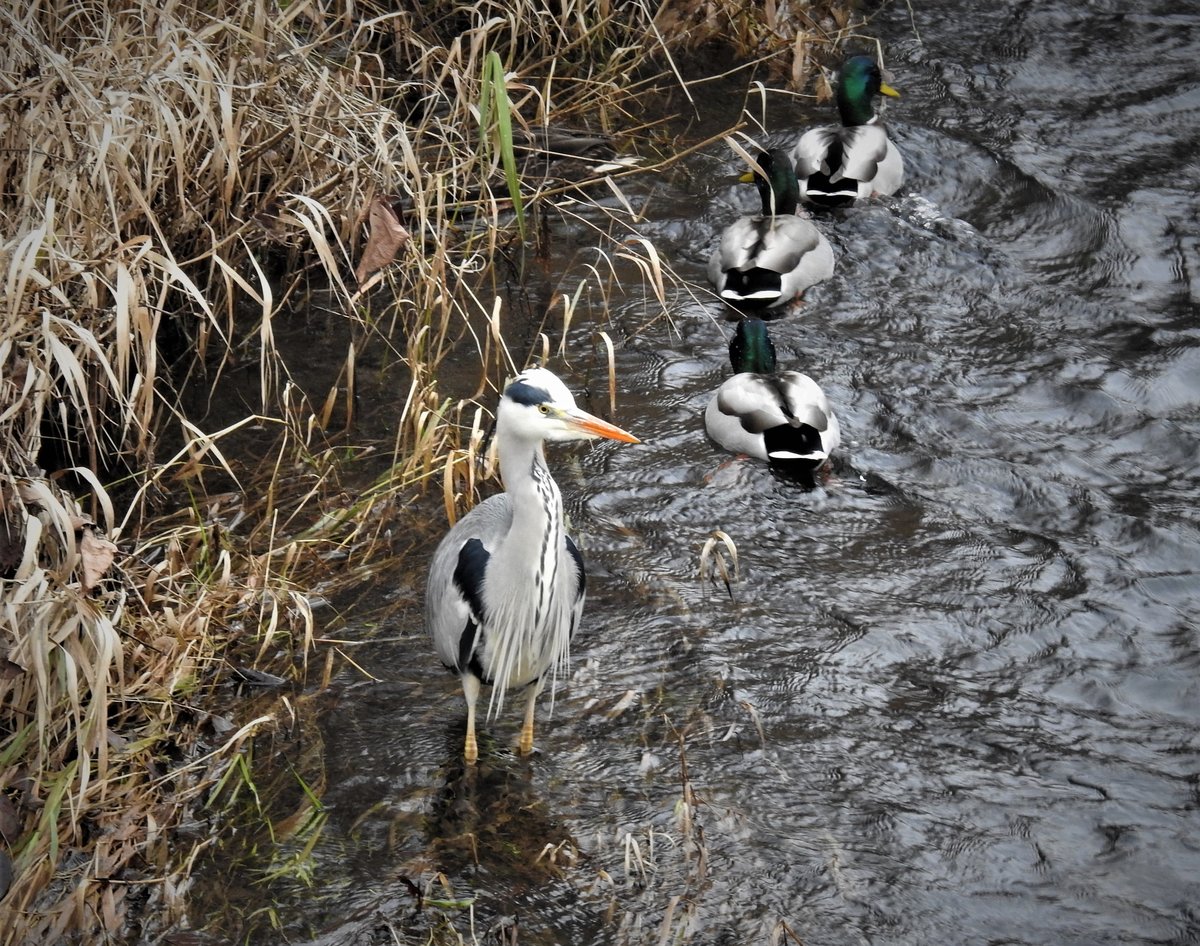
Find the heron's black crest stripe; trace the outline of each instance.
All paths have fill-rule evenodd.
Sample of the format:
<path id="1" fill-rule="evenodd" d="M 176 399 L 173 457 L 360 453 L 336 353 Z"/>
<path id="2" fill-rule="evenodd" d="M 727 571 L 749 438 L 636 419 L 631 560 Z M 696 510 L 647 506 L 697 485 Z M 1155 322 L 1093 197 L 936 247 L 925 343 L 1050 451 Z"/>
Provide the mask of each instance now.
<path id="1" fill-rule="evenodd" d="M 574 560 L 578 569 L 578 577 L 576 591 L 576 602 L 582 597 L 586 590 L 586 577 L 584 561 L 580 552 L 575 542 L 567 535 L 566 540 L 567 549 Z"/>
<path id="2" fill-rule="evenodd" d="M 550 393 L 544 389 L 522 381 L 516 381 L 509 385 L 505 392 L 505 397 L 519 404 L 533 406 L 551 401 Z"/>

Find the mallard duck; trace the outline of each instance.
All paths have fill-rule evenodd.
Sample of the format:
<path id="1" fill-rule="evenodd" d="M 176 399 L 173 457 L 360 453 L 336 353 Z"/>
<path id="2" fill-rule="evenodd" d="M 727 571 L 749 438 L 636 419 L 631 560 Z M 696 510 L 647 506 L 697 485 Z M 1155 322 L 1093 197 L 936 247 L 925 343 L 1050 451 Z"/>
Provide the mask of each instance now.
<path id="1" fill-rule="evenodd" d="M 811 129 L 802 135 L 793 152 L 801 199 L 823 206 L 844 205 L 875 194 L 890 195 L 902 185 L 904 177 L 903 158 L 883 127 L 875 123 L 878 117 L 873 108 L 874 97 L 879 94 L 898 97 L 899 93 L 884 82 L 878 66 L 870 56 L 854 56 L 844 62 L 839 73 L 836 98 L 842 125 L 826 125 Z"/>
<path id="2" fill-rule="evenodd" d="M 708 276 L 722 298 L 736 307 L 746 309 L 771 308 L 783 305 L 800 295 L 810 286 L 830 277 L 834 268 L 833 254 L 829 242 L 810 220 L 796 216 L 799 194 L 793 163 L 785 150 L 764 151 L 758 155 L 758 172 L 742 176 L 741 181 L 756 183 L 762 202 L 762 214 L 740 218 L 726 229 L 708 264 Z"/>
<path id="3" fill-rule="evenodd" d="M 760 318 L 740 320 L 729 346 L 730 360 L 735 374 L 724 382 L 710 401 L 705 412 L 705 427 L 710 437 L 725 449 L 767 461 L 782 469 L 809 476 L 823 465 L 840 442 L 840 427 L 824 393 L 815 381 L 798 371 L 776 371 L 776 352 L 765 323 Z"/>
<path id="4" fill-rule="evenodd" d="M 614 136 L 607 134 L 596 134 L 555 126 L 543 126 L 531 129 L 515 125 L 512 130 L 514 152 L 522 159 L 521 177 L 539 177 L 581 183 L 589 183 L 601 180 L 606 175 L 628 169 L 640 163 L 641 158 L 634 156 L 618 156 Z"/>

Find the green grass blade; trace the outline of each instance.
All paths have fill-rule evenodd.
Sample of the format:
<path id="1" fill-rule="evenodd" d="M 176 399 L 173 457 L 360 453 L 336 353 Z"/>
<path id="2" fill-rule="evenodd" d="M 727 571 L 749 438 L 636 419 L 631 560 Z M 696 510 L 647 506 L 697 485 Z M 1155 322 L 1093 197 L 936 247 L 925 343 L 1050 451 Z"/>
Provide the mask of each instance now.
<path id="1" fill-rule="evenodd" d="M 522 240 L 526 237 L 525 217 L 515 156 L 511 117 L 511 106 L 507 93 L 503 65 L 498 54 L 493 51 L 488 53 L 485 65 L 485 72 L 494 100 L 501 158 L 504 169 L 509 194 L 516 214 L 518 227 Z"/>

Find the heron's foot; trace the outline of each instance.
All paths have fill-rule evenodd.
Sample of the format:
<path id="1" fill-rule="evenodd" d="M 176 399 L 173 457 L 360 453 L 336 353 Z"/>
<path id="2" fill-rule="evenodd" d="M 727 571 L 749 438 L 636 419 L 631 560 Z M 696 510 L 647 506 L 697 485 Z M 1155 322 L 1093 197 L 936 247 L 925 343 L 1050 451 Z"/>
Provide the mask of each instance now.
<path id="1" fill-rule="evenodd" d="M 532 723 L 523 726 L 521 732 L 518 744 L 518 751 L 520 755 L 525 756 L 529 755 L 533 752 L 534 746 L 534 735 Z"/>

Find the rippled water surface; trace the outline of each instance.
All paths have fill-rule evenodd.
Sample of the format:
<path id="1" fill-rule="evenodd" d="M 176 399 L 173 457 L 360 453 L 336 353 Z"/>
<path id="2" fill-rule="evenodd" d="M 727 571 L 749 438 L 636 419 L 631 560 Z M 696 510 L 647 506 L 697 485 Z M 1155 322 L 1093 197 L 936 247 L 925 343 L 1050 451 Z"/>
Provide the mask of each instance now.
<path id="1" fill-rule="evenodd" d="M 288 942 L 385 943 L 413 923 L 414 900 L 398 876 L 424 880 L 440 869 L 456 896 L 473 897 L 476 935 L 515 914 L 522 944 L 708 943 L 1184 944 L 1200 942 L 1200 449 L 1200 251 L 1200 12 L 1179 4 L 966 4 L 958 0 L 889 5 L 872 20 L 901 98 L 886 117 L 910 167 L 901 195 L 822 219 L 839 261 L 834 279 L 812 290 L 802 310 L 772 324 L 781 359 L 816 376 L 837 408 L 846 442 L 829 487 L 805 493 L 753 462 L 731 462 L 704 439 L 699 414 L 727 372 L 725 324 L 711 305 L 681 297 L 671 314 L 617 348 L 621 422 L 646 440 L 642 447 L 555 448 L 551 459 L 590 566 L 590 596 L 584 629 L 551 718 L 543 707 L 534 759 L 513 756 L 518 713 L 488 726 L 477 772 L 457 763 L 464 715 L 456 681 L 441 670 L 420 626 L 421 555 L 412 574 L 381 577 L 378 594 L 398 603 L 378 640 L 353 654 L 380 682 L 345 673 L 320 717 L 330 817 L 316 852 L 315 887 L 271 890 Z M 751 198 L 727 183 L 737 161 L 720 146 L 689 161 L 687 172 L 629 187 L 654 189 L 642 233 L 698 285 L 719 227 Z M 701 544 L 719 527 L 737 543 L 741 575 L 732 595 L 697 580 Z M 777 103 L 767 110 L 772 134 L 783 141 L 826 113 Z M 651 308 L 634 291 L 614 314 L 616 328 L 637 329 Z M 573 388 L 604 388 L 600 374 L 562 371 Z M 470 939 L 470 911 L 446 914 Z"/>

